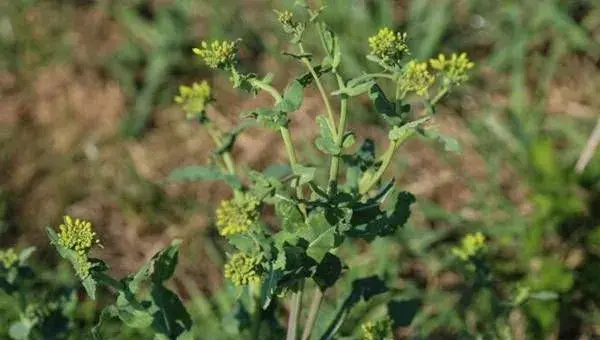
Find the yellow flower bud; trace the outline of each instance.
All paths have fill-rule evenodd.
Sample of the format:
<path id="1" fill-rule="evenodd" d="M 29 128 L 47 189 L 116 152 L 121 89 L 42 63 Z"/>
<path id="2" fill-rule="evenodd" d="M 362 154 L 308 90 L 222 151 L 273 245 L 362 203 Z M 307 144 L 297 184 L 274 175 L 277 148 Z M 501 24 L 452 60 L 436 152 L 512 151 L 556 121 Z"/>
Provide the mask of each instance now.
<path id="1" fill-rule="evenodd" d="M 206 81 L 203 81 L 199 83 L 193 83 L 191 87 L 183 85 L 179 87 L 179 95 L 175 97 L 175 102 L 180 105 L 183 110 L 186 114 L 187 118 L 191 119 L 200 115 L 205 111 L 207 103 L 208 103 L 212 100 L 210 87 Z"/>
<path id="2" fill-rule="evenodd" d="M 92 224 L 88 221 L 77 219 L 72 219 L 69 215 L 64 215 L 64 223 L 59 226 L 59 231 L 58 235 L 59 241 L 59 245 L 65 248 L 72 250 L 76 252 L 76 263 L 74 266 L 78 274 L 83 280 L 89 273 L 91 266 L 88 259 L 88 254 L 93 245 L 99 244 L 99 240 L 96 237 L 96 233 L 93 231 Z"/>
<path id="3" fill-rule="evenodd" d="M 462 53 L 458 55 L 454 52 L 450 58 L 446 58 L 446 55 L 441 54 L 435 59 L 430 59 L 430 63 L 431 67 L 443 75 L 448 83 L 457 85 L 469 79 L 467 72 L 474 67 L 474 63 L 468 59 L 466 53 Z"/>
<path id="4" fill-rule="evenodd" d="M 406 43 L 407 37 L 406 33 L 396 33 L 387 27 L 379 30 L 377 34 L 369 38 L 368 41 L 370 49 L 370 54 L 382 60 L 384 63 L 392 65 L 398 65 L 402 57 L 403 57 L 409 53 L 408 47 Z"/>
<path id="5" fill-rule="evenodd" d="M 201 57 L 205 64 L 211 68 L 226 68 L 236 62 L 238 47 L 238 43 L 234 41 L 220 41 L 216 40 L 209 43 L 205 41 L 201 41 L 201 47 L 193 49 L 193 52 Z"/>
<path id="6" fill-rule="evenodd" d="M 260 258 L 257 256 L 252 256 L 241 252 L 233 255 L 225 265 L 224 270 L 224 276 L 233 282 L 237 286 L 247 285 L 251 283 L 255 283 L 260 282 L 262 271 L 260 264 Z"/>
<path id="7" fill-rule="evenodd" d="M 222 201 L 216 212 L 216 225 L 219 231 L 222 236 L 231 235 L 245 232 L 258 221 L 259 215 L 258 208 L 260 204 L 259 200 L 250 194 L 244 194 L 239 197 L 232 199 L 233 200 Z"/>
<path id="8" fill-rule="evenodd" d="M 413 91 L 422 96 L 426 94 L 430 86 L 434 83 L 435 77 L 429 72 L 427 62 L 419 62 L 415 60 L 411 60 L 406 66 L 406 70 L 403 78 L 401 86 L 404 91 Z"/>
<path id="9" fill-rule="evenodd" d="M 467 234 L 461 241 L 460 247 L 455 247 L 451 250 L 453 254 L 459 258 L 464 261 L 468 261 L 473 257 L 482 252 L 485 248 L 485 236 L 480 232 L 473 234 Z"/>

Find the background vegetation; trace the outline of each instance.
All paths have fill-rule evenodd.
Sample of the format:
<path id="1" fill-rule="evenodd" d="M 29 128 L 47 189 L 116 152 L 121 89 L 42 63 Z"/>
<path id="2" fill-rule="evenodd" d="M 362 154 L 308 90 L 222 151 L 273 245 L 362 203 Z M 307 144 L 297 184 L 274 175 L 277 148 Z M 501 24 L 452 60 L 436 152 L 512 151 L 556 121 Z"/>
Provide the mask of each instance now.
<path id="1" fill-rule="evenodd" d="M 589 339 L 600 337 L 600 157 L 596 151 L 583 170 L 575 168 L 600 115 L 600 2 L 589 0 L 504 0 L 327 0 L 326 20 L 342 37 L 345 62 L 356 65 L 343 71 L 354 77 L 354 69 L 366 68 L 366 39 L 384 25 L 408 32 L 413 56 L 425 59 L 446 51 L 466 51 L 477 64 L 471 83 L 443 101 L 438 113 L 441 130 L 460 141 L 463 151 L 460 155 L 446 154 L 438 145 L 412 140 L 394 167 L 398 186 L 415 194 L 417 200 L 409 224 L 391 241 L 377 240 L 372 252 L 364 253 L 357 243 L 353 277 L 379 273 L 395 280 L 405 298 L 407 311 L 419 309 L 410 322 L 398 331 L 397 337 L 454 338 L 484 332 L 492 325 L 509 328 L 512 338 Z M 93 221 L 105 247 L 97 252 L 117 275 L 132 271 L 176 237 L 184 239 L 179 268 L 170 284 L 187 302 L 200 334 L 220 334 L 237 321 L 216 322 L 234 306 L 221 273 L 225 251 L 213 225 L 213 209 L 227 191 L 219 184 L 177 184 L 164 181 L 172 169 L 181 165 L 197 163 L 208 156 L 207 137 L 186 123 L 172 99 L 179 84 L 209 78 L 219 102 L 210 114 L 220 124 L 232 126 L 239 112 L 268 102 L 268 97 L 251 98 L 234 93 L 224 79 L 215 77 L 189 53 L 203 37 L 243 38 L 242 63 L 247 70 L 275 72 L 282 87 L 286 77 L 299 72 L 286 58 L 274 59 L 286 39 L 278 35 L 272 9 L 292 5 L 294 1 L 22 0 L 0 3 L 0 248 L 37 246 L 28 261 L 36 274 L 22 294 L 40 296 L 40 302 L 59 294 L 74 318 L 66 333 L 77 339 L 96 322 L 101 305 L 72 292 L 78 285 L 69 267 L 59 261 L 49 248 L 43 227 L 57 225 L 64 213 Z M 451 250 L 466 233 L 483 232 L 488 244 L 487 264 L 494 275 L 492 281 L 470 283 L 454 265 Z M 232 152 L 256 170 L 286 159 L 277 135 L 249 129 Z M 314 118 L 322 109 L 316 92 L 304 100 L 305 115 L 296 115 L 293 124 L 296 139 L 312 141 Z M 354 129 L 379 141 L 386 138 L 366 107 L 350 113 Z M 0 291 L 0 339 L 7 336 L 9 321 L 23 311 L 10 296 Z M 519 295 L 519 287 L 557 293 L 556 297 L 531 300 L 507 311 L 501 304 Z M 122 338 L 144 337 L 108 323 L 106 333 Z M 348 332 L 370 312 L 366 306 L 345 325 Z M 300 156 L 317 164 L 320 156 L 306 148 Z M 331 311 L 340 303 L 325 298 Z"/>

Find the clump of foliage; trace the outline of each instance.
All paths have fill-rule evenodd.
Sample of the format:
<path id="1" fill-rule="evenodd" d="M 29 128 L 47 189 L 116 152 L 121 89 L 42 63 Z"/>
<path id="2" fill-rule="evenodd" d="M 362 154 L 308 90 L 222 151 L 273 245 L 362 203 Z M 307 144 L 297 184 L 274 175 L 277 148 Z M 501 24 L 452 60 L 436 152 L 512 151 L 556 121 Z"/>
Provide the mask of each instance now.
<path id="1" fill-rule="evenodd" d="M 361 241 L 366 243 L 392 235 L 408 221 L 415 197 L 408 192 L 395 190 L 394 179 L 386 177 L 386 172 L 403 143 L 412 136 L 418 135 L 442 142 L 448 150 L 459 150 L 457 142 L 438 133 L 434 124 L 435 105 L 456 86 L 468 79 L 468 72 L 474 66 L 464 54 L 439 57 L 430 61 L 411 59 L 407 43 L 409 35 L 384 28 L 367 41 L 370 51 L 367 58 L 381 68 L 378 73 L 366 73 L 352 79 L 345 79 L 343 58 L 339 39 L 320 19 L 321 10 L 301 5 L 301 13 L 275 12 L 291 43 L 284 54 L 298 61 L 306 71 L 290 81 L 282 92 L 272 84 L 273 74 L 262 77 L 242 71 L 238 64 L 241 41 L 218 40 L 201 42 L 193 51 L 208 67 L 225 72 L 235 88 L 253 95 L 265 92 L 273 98 L 273 105 L 242 113 L 244 121 L 231 131 L 222 131 L 208 116 L 207 109 L 215 99 L 206 81 L 182 87 L 175 101 L 180 104 L 188 119 L 206 129 L 216 146 L 209 164 L 188 166 L 173 171 L 170 180 L 222 180 L 232 188 L 232 198 L 221 202 L 216 212 L 216 227 L 231 247 L 228 261 L 224 268 L 225 276 L 232 284 L 239 301 L 235 315 L 238 327 L 229 335 L 258 339 L 279 339 L 284 331 L 286 339 L 309 338 L 331 339 L 337 336 L 352 309 L 363 302 L 375 301 L 392 290 L 387 279 L 374 275 L 354 279 L 348 296 L 337 298 L 341 303 L 335 313 L 323 317 L 319 315 L 324 294 L 337 292 L 332 288 L 342 281 L 349 267 L 340 253 L 345 244 Z M 158 338 L 186 338 L 194 335 L 191 318 L 178 296 L 163 284 L 175 273 L 180 241 L 161 251 L 136 272 L 118 280 L 108 276 L 105 262 L 89 256 L 92 248 L 98 241 L 90 223 L 66 216 L 58 232 L 48 227 L 50 240 L 61 256 L 71 262 L 88 295 L 94 300 L 99 285 L 111 288 L 117 295 L 116 301 L 104 309 L 99 321 L 117 317 L 130 327 L 153 330 Z M 231 153 L 237 137 L 246 127 L 257 124 L 280 133 L 290 164 L 261 172 L 238 165 Z M 293 114 L 301 111 L 305 87 L 316 86 L 326 113 L 316 117 L 315 128 L 319 133 L 313 144 L 329 161 L 324 164 L 307 164 L 300 159 L 290 129 Z M 388 145 L 383 152 L 377 154 L 374 140 L 365 139 L 358 148 L 355 144 L 358 138 L 347 126 L 352 98 L 366 94 L 372 102 L 374 113 L 384 122 L 388 133 Z M 402 302 L 388 299 L 386 316 L 377 320 L 367 320 L 356 335 L 365 339 L 390 339 L 396 327 L 407 324 Z M 303 41 L 307 30 L 314 30 L 322 42 L 322 52 L 305 51 Z M 278 219 L 277 225 L 267 224 L 261 217 L 268 206 L 273 208 Z M 456 252 L 464 260 L 470 259 L 478 250 L 479 244 Z M 312 300 L 306 314 L 302 295 L 313 289 Z M 314 331 L 316 320 L 326 324 L 317 335 Z M 386 94 L 383 88 L 394 88 L 393 95 Z M 92 333 L 101 336 L 98 325 Z"/>

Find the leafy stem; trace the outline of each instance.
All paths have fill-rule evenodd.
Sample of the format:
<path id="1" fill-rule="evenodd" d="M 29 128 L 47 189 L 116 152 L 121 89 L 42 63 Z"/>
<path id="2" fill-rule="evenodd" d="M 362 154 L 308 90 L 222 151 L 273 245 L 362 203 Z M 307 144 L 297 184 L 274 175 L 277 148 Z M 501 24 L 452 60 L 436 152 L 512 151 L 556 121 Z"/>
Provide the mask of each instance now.
<path id="1" fill-rule="evenodd" d="M 309 59 L 305 57 L 300 59 L 307 68 L 314 79 L 325 106 L 327 113 L 329 121 L 330 128 L 333 136 L 336 137 L 335 124 L 335 120 L 333 115 L 333 111 L 330 103 L 329 98 L 322 84 Z M 305 51 L 302 44 L 300 43 L 298 44 L 301 54 L 305 54 Z"/>
<path id="2" fill-rule="evenodd" d="M 340 117 L 339 124 L 337 129 L 336 142 L 337 146 L 341 149 L 343 143 L 345 127 L 346 123 L 347 115 L 347 96 L 342 93 L 340 103 Z M 337 189 L 336 186 L 339 169 L 340 155 L 333 155 L 331 161 L 328 184 L 328 194 L 333 195 Z M 345 85 L 343 78 L 335 71 L 336 78 L 340 89 L 344 89 Z"/>

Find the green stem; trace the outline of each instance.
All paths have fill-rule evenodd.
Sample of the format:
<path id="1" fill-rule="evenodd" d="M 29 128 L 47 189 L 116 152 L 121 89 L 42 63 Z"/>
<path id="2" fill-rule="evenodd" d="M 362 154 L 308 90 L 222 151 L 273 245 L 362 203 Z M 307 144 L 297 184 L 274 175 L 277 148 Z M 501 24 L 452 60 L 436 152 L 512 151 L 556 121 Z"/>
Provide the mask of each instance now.
<path id="1" fill-rule="evenodd" d="M 298 324 L 301 308 L 303 287 L 304 285 L 302 282 L 298 291 L 293 294 L 292 301 L 292 307 L 288 321 L 288 327 L 286 336 L 286 340 L 296 340 L 297 336 L 297 332 Z"/>
<path id="2" fill-rule="evenodd" d="M 340 103 L 340 117 L 339 124 L 337 130 L 337 137 L 336 142 L 337 146 L 341 149 L 343 142 L 346 123 L 347 115 L 347 97 L 344 95 L 342 95 Z M 333 155 L 331 161 L 328 184 L 329 186 L 328 193 L 331 197 L 337 190 L 337 178 L 339 170 L 340 159 L 340 155 Z M 345 85 L 342 77 L 336 72 L 336 77 L 338 85 L 341 90 Z"/>
<path id="3" fill-rule="evenodd" d="M 217 147 L 217 148 L 221 148 L 223 145 L 219 131 L 211 121 L 207 121 L 202 124 L 204 124 L 211 138 Z M 229 151 L 225 151 L 221 156 L 226 169 L 231 175 L 236 175 L 236 172 L 234 162 Z"/>
<path id="4" fill-rule="evenodd" d="M 301 339 L 303 340 L 307 340 L 309 339 L 316 320 L 316 317 L 318 313 L 323 296 L 323 292 L 321 291 L 319 287 L 315 287 L 315 291 L 313 297 L 306 322 Z"/>
<path id="5" fill-rule="evenodd" d="M 280 132 L 285 145 L 286 150 L 291 167 L 294 168 L 298 164 L 295 150 L 290 131 L 287 126 L 283 126 L 280 128 Z M 282 100 L 282 97 L 278 90 L 270 85 L 263 82 L 255 78 L 250 79 L 251 84 L 269 93 L 274 99 L 276 104 Z M 297 181 L 292 185 L 296 187 L 296 193 L 298 198 L 302 198 L 302 191 Z M 297 204 L 302 213 L 306 216 L 306 207 L 302 204 Z"/>
<path id="6" fill-rule="evenodd" d="M 330 125 L 330 129 L 335 139 L 336 136 L 335 125 L 335 120 L 333 115 L 333 111 L 328 97 L 326 92 L 323 86 L 310 61 L 306 58 L 302 58 L 301 60 L 307 68 L 311 74 L 314 79 L 323 101 L 326 108 L 327 113 Z M 303 46 L 300 42 L 298 45 L 301 53 L 305 53 Z"/>
<path id="7" fill-rule="evenodd" d="M 375 174 L 367 184 L 363 187 L 359 189 L 359 194 L 363 195 L 370 191 L 373 186 L 378 183 L 378 182 L 385 172 L 389 165 L 395 152 L 401 141 L 397 140 L 395 141 L 391 141 L 386 151 L 382 157 L 382 163 Z"/>

